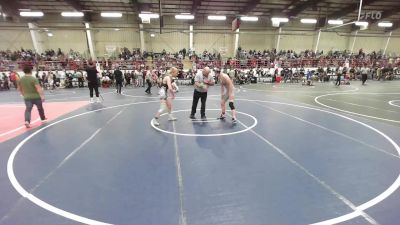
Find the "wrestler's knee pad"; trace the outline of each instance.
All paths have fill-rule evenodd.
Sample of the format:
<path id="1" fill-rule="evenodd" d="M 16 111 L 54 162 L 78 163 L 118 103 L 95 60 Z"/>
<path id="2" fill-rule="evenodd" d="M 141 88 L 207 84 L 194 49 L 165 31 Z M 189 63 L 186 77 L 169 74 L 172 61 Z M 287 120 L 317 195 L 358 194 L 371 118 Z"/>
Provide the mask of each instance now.
<path id="1" fill-rule="evenodd" d="M 229 102 L 229 106 L 231 110 L 234 110 L 235 109 L 234 104 L 233 102 Z"/>

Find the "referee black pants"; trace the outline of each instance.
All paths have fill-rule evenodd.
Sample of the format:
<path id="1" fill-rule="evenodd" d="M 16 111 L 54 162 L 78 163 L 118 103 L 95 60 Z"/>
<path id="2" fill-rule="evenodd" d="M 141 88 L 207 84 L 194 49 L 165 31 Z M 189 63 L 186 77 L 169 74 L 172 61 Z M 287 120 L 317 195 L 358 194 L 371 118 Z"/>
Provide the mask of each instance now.
<path id="1" fill-rule="evenodd" d="M 124 82 L 121 81 L 116 81 L 116 83 L 117 93 L 121 94 L 122 85 L 124 85 L 122 83 Z"/>
<path id="2" fill-rule="evenodd" d="M 192 106 L 191 115 L 195 115 L 199 99 L 201 99 L 201 116 L 205 116 L 205 112 L 207 96 L 207 92 L 199 92 L 196 90 L 194 90 Z"/>
<path id="3" fill-rule="evenodd" d="M 367 80 L 367 74 L 362 74 L 362 84 L 364 85 Z"/>

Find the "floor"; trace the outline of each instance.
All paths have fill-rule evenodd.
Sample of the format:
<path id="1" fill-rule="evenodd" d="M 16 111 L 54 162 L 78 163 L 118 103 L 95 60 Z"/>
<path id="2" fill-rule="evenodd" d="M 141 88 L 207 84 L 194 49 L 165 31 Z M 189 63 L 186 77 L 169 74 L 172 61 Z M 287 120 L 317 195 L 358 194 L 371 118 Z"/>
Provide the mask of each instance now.
<path id="1" fill-rule="evenodd" d="M 157 91 L 153 88 L 153 95 L 145 95 L 144 88 L 125 88 L 122 95 L 117 95 L 113 89 L 101 89 L 103 102 L 88 104 L 88 89 L 61 89 L 46 93 L 45 109 L 49 122 L 41 124 L 36 111 L 33 117 L 33 129 L 22 128 L 24 105 L 17 91 L 0 92 L 0 225 L 18 225 L 111 224 L 134 225 L 264 225 L 327 224 L 370 224 L 399 225 L 400 187 L 400 81 L 384 82 L 368 81 L 365 87 L 356 81 L 338 88 L 331 83 L 315 83 L 315 87 L 298 84 L 254 84 L 236 87 L 235 93 L 238 123 L 234 125 L 228 117 L 224 122 L 216 119 L 220 113 L 219 86 L 210 88 L 207 103 L 207 120 L 189 120 L 193 87 L 181 87 L 174 104 L 174 115 L 179 119 L 171 123 L 164 114 L 159 128 L 150 123 L 159 106 Z"/>

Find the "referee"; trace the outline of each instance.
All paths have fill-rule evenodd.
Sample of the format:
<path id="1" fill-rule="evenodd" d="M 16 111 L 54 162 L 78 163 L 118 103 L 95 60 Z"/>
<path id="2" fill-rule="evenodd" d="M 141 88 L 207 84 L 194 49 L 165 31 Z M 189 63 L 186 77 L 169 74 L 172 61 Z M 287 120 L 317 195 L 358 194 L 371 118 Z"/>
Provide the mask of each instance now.
<path id="1" fill-rule="evenodd" d="M 194 79 L 195 84 L 194 85 L 194 92 L 193 96 L 192 107 L 190 117 L 192 119 L 196 119 L 195 115 L 199 99 L 201 99 L 201 119 L 205 120 L 206 118 L 205 112 L 207 96 L 208 88 L 210 86 L 214 86 L 215 82 L 214 78 L 210 75 L 210 69 L 209 67 L 205 67 L 204 69 L 199 71 L 196 75 Z"/>
<path id="2" fill-rule="evenodd" d="M 121 72 L 119 67 L 118 66 L 114 72 L 114 76 L 116 81 L 116 85 L 117 93 L 120 94 L 121 94 L 122 84 L 123 86 L 123 80 L 124 80 L 122 72 Z"/>

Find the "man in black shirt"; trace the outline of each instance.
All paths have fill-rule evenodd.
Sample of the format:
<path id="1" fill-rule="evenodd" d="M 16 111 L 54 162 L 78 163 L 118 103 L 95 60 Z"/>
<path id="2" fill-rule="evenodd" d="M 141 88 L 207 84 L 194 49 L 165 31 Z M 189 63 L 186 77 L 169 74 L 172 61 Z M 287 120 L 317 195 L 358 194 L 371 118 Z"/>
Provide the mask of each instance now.
<path id="1" fill-rule="evenodd" d="M 126 80 L 125 84 L 125 88 L 127 85 L 131 85 L 131 74 L 128 70 L 124 75 L 125 77 L 125 82 Z"/>
<path id="2" fill-rule="evenodd" d="M 184 47 L 182 51 L 183 57 L 184 60 L 186 56 L 186 49 Z"/>
<path id="3" fill-rule="evenodd" d="M 336 69 L 337 77 L 335 85 L 337 86 L 340 86 L 341 82 L 342 71 L 338 68 Z"/>
<path id="4" fill-rule="evenodd" d="M 118 67 L 115 71 L 114 69 L 114 75 L 116 83 L 117 93 L 120 94 L 121 94 L 122 85 L 123 81 L 123 75 L 119 68 Z"/>
<path id="5" fill-rule="evenodd" d="M 285 84 L 290 77 L 290 71 L 288 67 L 285 67 L 282 71 L 282 72 L 284 79 Z"/>
<path id="6" fill-rule="evenodd" d="M 87 68 L 86 67 L 88 85 L 90 92 L 90 102 L 93 103 L 93 91 L 94 89 L 96 94 L 97 100 L 95 101 L 100 102 L 99 95 L 99 91 L 98 89 L 99 85 L 97 76 L 98 72 L 93 62 L 93 61 L 90 60 L 88 64 L 89 64 Z"/>

